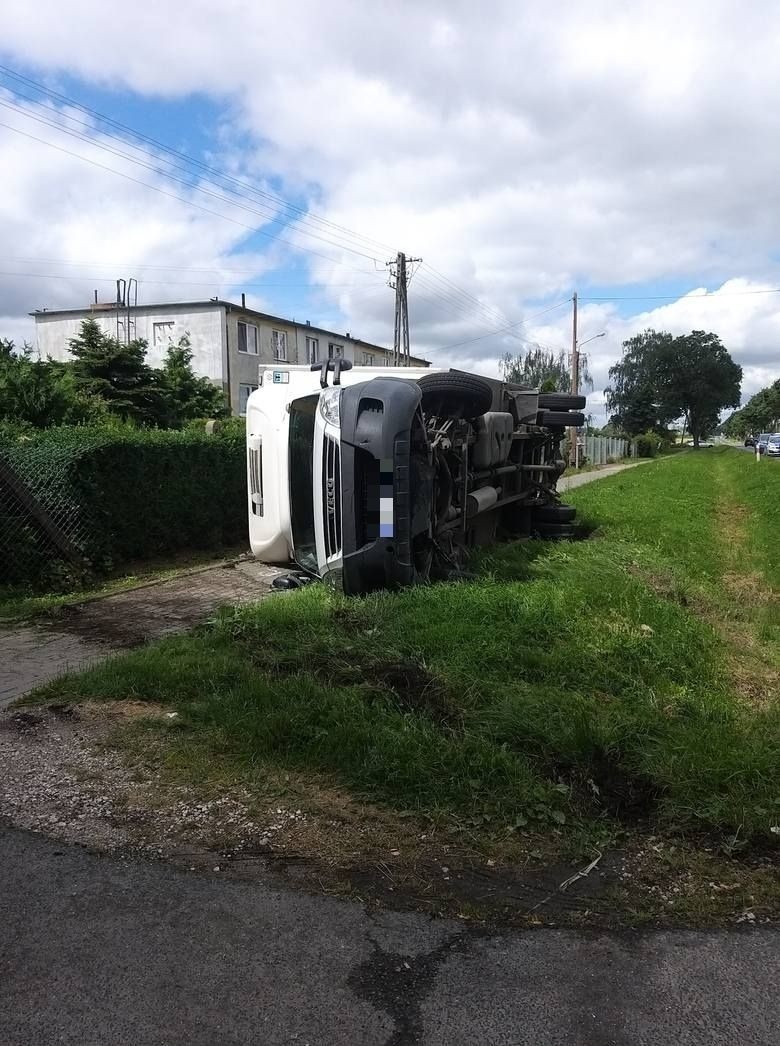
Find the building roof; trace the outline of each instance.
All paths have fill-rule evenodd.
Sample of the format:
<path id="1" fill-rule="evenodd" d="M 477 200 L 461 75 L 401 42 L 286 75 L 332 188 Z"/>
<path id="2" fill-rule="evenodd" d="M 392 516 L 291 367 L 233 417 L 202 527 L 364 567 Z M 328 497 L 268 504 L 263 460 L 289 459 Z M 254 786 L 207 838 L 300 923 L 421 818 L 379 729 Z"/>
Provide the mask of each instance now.
<path id="1" fill-rule="evenodd" d="M 88 316 L 113 312 L 119 309 L 123 312 L 142 310 L 168 310 L 200 308 L 223 306 L 229 311 L 242 312 L 273 323 L 296 325 L 335 339 L 348 339 L 355 344 L 366 348 L 391 353 L 393 349 L 365 341 L 348 333 L 337 332 L 311 324 L 307 321 L 296 320 L 262 312 L 227 300 L 214 298 L 204 300 L 140 304 L 131 306 L 119 305 L 115 302 L 91 304 L 83 308 L 51 310 L 41 309 L 29 313 L 37 320 L 43 317 L 52 317 L 81 315 Z M 409 358 L 428 365 L 429 361 L 413 355 Z"/>

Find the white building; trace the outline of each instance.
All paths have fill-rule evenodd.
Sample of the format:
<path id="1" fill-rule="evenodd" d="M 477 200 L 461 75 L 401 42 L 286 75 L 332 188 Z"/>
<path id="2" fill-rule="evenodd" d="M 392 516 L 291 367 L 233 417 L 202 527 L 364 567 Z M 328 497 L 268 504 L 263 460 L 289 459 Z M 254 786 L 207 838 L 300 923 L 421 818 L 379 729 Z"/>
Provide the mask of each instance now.
<path id="1" fill-rule="evenodd" d="M 244 414 L 248 396 L 257 387 L 258 363 L 284 362 L 305 364 L 340 356 L 359 366 L 392 365 L 392 350 L 344 334 L 262 313 L 246 307 L 242 297 L 242 305 L 217 299 L 203 301 L 127 306 L 114 303 L 93 305 L 87 308 L 54 311 L 38 310 L 31 314 L 35 318 L 37 349 L 40 356 L 61 360 L 70 359 L 69 340 L 79 335 L 82 321 L 94 318 L 105 332 L 119 339 L 144 339 L 148 345 L 147 363 L 160 366 L 170 343 L 186 334 L 190 339 L 194 371 L 222 387 L 234 413 Z M 412 366 L 428 366 L 429 362 L 412 356 Z"/>

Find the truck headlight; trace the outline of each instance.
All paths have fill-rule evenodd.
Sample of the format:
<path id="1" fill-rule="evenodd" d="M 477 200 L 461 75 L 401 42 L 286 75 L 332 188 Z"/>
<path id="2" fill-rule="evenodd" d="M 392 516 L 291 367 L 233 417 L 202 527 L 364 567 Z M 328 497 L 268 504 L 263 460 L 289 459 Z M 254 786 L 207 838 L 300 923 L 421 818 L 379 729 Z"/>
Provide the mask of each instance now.
<path id="1" fill-rule="evenodd" d="M 325 421 L 335 426 L 339 426 L 340 420 L 340 403 L 341 389 L 333 387 L 322 392 L 320 396 L 320 401 L 319 405 L 320 411 Z"/>

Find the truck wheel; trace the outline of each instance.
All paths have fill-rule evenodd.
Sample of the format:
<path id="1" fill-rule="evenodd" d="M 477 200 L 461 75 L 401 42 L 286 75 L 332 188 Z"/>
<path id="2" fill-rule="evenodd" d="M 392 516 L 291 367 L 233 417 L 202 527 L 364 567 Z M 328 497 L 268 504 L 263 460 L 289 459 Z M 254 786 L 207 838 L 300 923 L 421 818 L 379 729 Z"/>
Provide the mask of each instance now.
<path id="1" fill-rule="evenodd" d="M 543 506 L 534 512 L 534 520 L 539 524 L 565 524 L 570 523 L 574 520 L 576 513 L 576 509 L 572 506 L 557 504 Z"/>
<path id="2" fill-rule="evenodd" d="M 580 427 L 584 425 L 585 421 L 584 413 L 579 412 L 569 411 L 539 410 L 537 417 L 537 424 L 548 427 Z"/>
<path id="3" fill-rule="evenodd" d="M 586 396 L 561 393 L 541 393 L 538 398 L 538 407 L 559 411 L 579 410 L 585 407 L 586 403 Z"/>
<path id="4" fill-rule="evenodd" d="M 492 405 L 493 393 L 490 385 L 477 377 L 461 374 L 444 373 L 423 376 L 418 382 L 422 393 L 422 407 L 425 414 L 454 419 L 475 418 L 487 412 Z"/>
<path id="5" fill-rule="evenodd" d="M 544 540 L 575 540 L 583 536 L 583 532 L 580 527 L 572 523 L 567 524 L 561 523 L 540 523 L 532 527 L 532 536 L 536 536 Z"/>

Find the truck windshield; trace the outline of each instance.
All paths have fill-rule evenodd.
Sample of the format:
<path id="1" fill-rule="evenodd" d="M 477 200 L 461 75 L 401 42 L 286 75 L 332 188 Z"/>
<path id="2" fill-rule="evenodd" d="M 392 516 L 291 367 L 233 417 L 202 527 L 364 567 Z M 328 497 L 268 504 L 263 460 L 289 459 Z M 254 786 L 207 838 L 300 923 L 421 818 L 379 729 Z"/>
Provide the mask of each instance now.
<path id="1" fill-rule="evenodd" d="M 318 567 L 316 553 L 313 494 L 313 453 L 316 409 L 319 401 L 319 393 L 292 401 L 290 405 L 289 450 L 291 526 L 295 561 L 306 570 L 316 573 Z"/>

